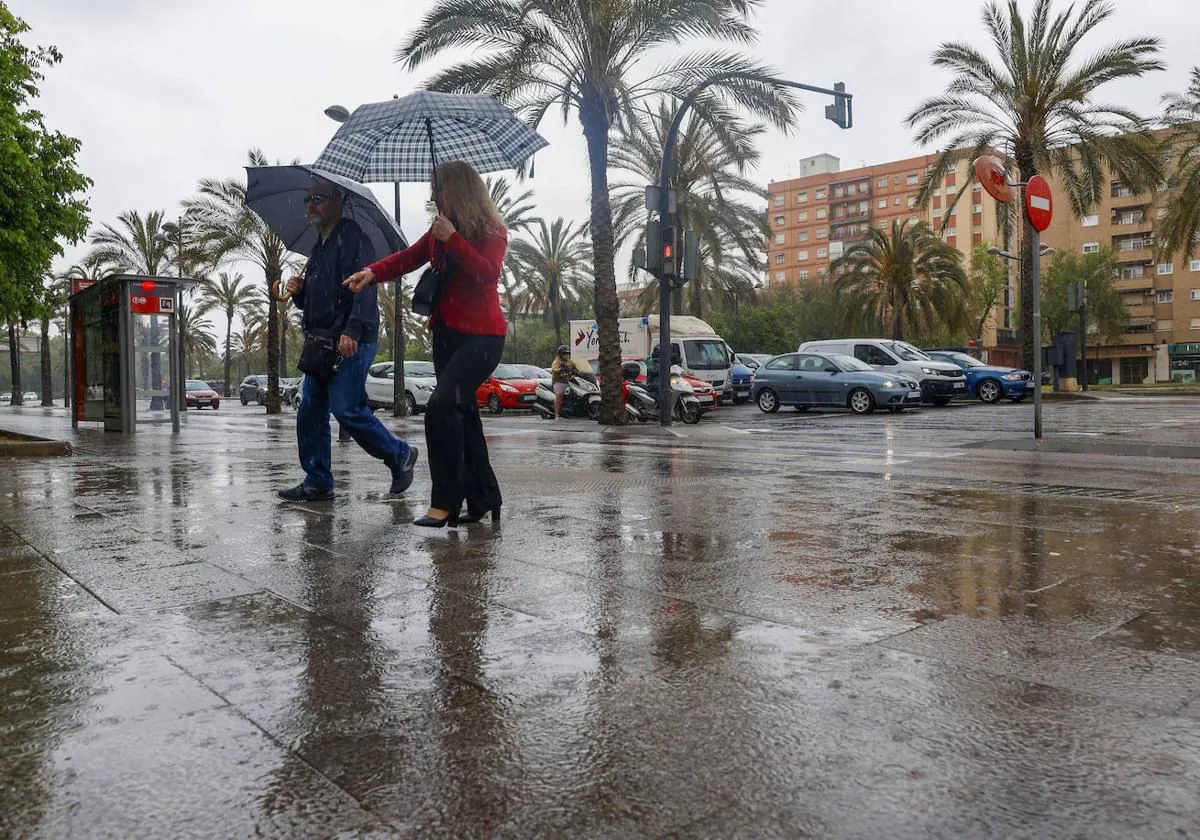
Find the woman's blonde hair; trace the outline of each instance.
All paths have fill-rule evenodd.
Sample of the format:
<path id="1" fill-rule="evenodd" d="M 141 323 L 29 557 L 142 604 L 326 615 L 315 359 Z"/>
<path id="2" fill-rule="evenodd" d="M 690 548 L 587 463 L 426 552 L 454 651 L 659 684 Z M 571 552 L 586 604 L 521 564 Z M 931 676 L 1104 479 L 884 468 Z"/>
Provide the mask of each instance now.
<path id="1" fill-rule="evenodd" d="M 484 180 L 468 163 L 461 161 L 451 161 L 437 167 L 440 212 L 453 220 L 458 231 L 470 241 L 485 235 L 506 235 L 507 231 L 503 219 L 494 204 Z"/>

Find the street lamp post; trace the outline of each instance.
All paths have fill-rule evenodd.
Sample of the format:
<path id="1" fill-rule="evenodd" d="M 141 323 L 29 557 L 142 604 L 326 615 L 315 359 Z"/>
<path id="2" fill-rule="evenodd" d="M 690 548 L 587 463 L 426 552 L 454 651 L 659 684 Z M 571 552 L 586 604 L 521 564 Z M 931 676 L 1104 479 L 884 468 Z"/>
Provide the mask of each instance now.
<path id="1" fill-rule="evenodd" d="M 671 181 L 674 174 L 674 152 L 682 122 L 697 96 L 713 84 L 734 80 L 758 81 L 778 87 L 786 87 L 834 96 L 835 104 L 826 108 L 826 117 L 844 129 L 852 128 L 852 94 L 847 93 L 843 83 L 836 83 L 833 90 L 786 80 L 780 80 L 751 73 L 731 72 L 716 75 L 699 84 L 685 96 L 675 113 L 664 141 L 657 192 L 659 221 L 662 232 L 674 231 L 678 241 L 667 242 L 665 234 L 660 240 L 660 248 L 670 248 L 671 260 L 682 251 L 682 234 L 677 223 L 678 210 L 672 194 Z M 670 329 L 672 285 L 665 271 L 659 278 L 660 311 L 659 316 L 659 391 L 658 396 L 660 424 L 665 427 L 671 425 L 671 352 Z"/>
<path id="2" fill-rule="evenodd" d="M 1043 365 L 1041 335 L 1040 272 L 1040 259 L 1057 253 L 1056 249 L 1040 242 L 1040 235 L 1035 228 L 1033 235 L 1033 242 L 1036 255 L 1033 261 L 1032 283 L 1034 299 L 1033 304 L 1033 331 L 1036 349 L 1034 356 L 1034 423 L 1035 439 L 1042 439 L 1042 373 Z M 1019 263 L 1020 257 L 1007 251 L 992 247 L 986 253 Z"/>
<path id="3" fill-rule="evenodd" d="M 404 363 L 406 355 L 406 336 L 404 332 L 404 326 L 402 296 L 403 284 L 398 280 L 394 286 L 394 294 L 395 298 L 392 329 L 393 341 L 395 348 L 393 362 L 393 417 L 406 417 L 408 410 L 404 373 Z M 326 108 L 323 113 L 335 122 L 344 123 L 350 118 L 350 111 L 344 106 L 335 104 Z M 400 182 L 393 182 L 394 218 L 399 228 L 401 217 Z"/>

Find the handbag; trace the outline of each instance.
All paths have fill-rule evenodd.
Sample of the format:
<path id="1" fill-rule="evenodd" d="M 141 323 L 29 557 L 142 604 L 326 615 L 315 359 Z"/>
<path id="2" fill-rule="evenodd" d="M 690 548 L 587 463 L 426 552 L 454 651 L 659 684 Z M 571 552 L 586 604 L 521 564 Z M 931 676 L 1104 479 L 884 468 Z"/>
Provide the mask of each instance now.
<path id="1" fill-rule="evenodd" d="M 431 265 L 422 274 L 416 285 L 412 294 L 412 309 L 415 314 L 427 317 L 432 315 L 441 293 L 442 277 L 438 269 Z"/>
<path id="2" fill-rule="evenodd" d="M 316 329 L 306 332 L 303 347 L 297 365 L 300 371 L 307 375 L 323 380 L 332 379 L 340 369 L 342 358 L 339 348 L 340 333 Z"/>

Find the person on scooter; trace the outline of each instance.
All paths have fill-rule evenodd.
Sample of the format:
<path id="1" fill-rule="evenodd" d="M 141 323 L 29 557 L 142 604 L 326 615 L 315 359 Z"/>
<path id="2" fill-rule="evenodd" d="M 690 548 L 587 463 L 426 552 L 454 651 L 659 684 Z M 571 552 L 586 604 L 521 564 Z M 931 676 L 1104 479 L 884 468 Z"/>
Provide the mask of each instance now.
<path id="1" fill-rule="evenodd" d="M 561 410 L 568 383 L 576 379 L 583 371 L 580 364 L 571 359 L 569 346 L 564 344 L 559 347 L 554 361 L 551 366 L 552 385 L 554 393 L 554 420 L 560 419 Z M 582 364 L 586 367 L 586 361 Z"/>

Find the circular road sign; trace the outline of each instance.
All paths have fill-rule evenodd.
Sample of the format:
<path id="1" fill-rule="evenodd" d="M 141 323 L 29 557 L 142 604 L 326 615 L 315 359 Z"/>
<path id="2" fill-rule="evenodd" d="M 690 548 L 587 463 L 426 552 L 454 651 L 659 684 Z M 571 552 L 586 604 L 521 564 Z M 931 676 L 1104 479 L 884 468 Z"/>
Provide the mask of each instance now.
<path id="1" fill-rule="evenodd" d="M 994 199 L 1002 203 L 1011 203 L 1013 197 L 1011 188 L 1008 183 L 1005 168 L 1002 160 L 997 155 L 983 155 L 974 161 L 974 167 L 977 180 Z"/>
<path id="2" fill-rule="evenodd" d="M 1030 222 L 1037 231 L 1043 232 L 1050 226 L 1053 215 L 1053 203 L 1049 184 L 1045 178 L 1035 175 L 1029 180 L 1025 190 L 1025 202 L 1027 215 Z"/>

